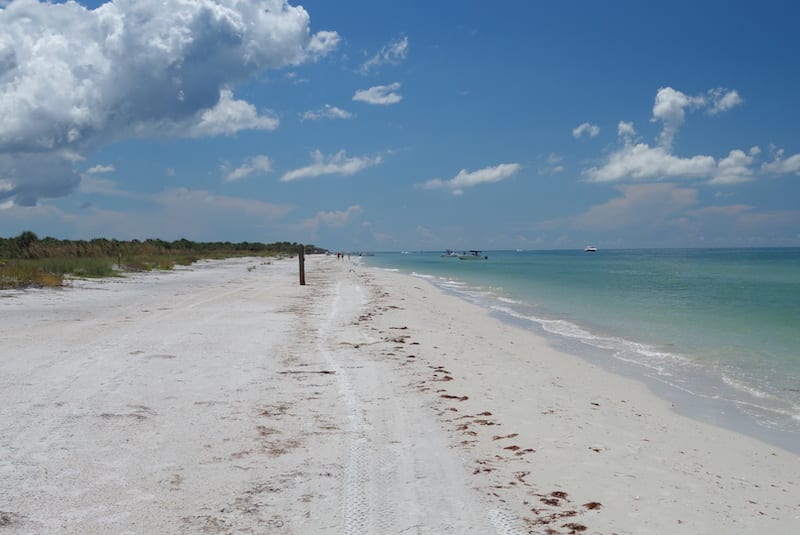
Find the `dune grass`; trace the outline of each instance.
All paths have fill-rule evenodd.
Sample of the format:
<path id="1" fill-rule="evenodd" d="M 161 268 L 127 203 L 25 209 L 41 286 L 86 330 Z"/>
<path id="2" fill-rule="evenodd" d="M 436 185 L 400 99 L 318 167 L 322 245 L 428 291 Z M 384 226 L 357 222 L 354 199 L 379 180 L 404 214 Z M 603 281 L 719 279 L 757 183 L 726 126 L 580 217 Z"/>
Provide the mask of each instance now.
<path id="1" fill-rule="evenodd" d="M 92 278 L 118 276 L 125 272 L 136 272 L 158 270 L 171 270 L 177 265 L 190 265 L 201 259 L 218 259 L 243 256 L 256 256 L 273 257 L 277 255 L 296 254 L 302 244 L 285 242 L 277 242 L 268 244 L 244 242 L 237 243 L 219 242 L 200 243 L 182 239 L 171 242 L 155 239 L 122 241 L 99 238 L 88 241 L 82 240 L 60 240 L 48 237 L 41 239 L 32 231 L 25 231 L 14 238 L 0 238 L 0 289 L 63 286 L 67 278 Z M 326 251 L 311 245 L 304 245 L 307 254 Z"/>
<path id="2" fill-rule="evenodd" d="M 90 258 L 56 257 L 54 258 L 32 259 L 20 259 L 0 260 L 0 289 L 36 287 L 57 287 L 63 285 L 66 276 L 82 277 L 89 278 L 114 276 L 119 273 L 114 269 L 112 258 Z"/>

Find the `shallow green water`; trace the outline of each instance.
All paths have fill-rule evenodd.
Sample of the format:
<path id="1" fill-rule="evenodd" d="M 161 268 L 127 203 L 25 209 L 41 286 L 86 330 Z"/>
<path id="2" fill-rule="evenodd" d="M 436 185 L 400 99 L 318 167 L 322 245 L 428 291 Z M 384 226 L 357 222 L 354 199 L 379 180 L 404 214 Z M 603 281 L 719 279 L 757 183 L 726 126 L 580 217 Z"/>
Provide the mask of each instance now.
<path id="1" fill-rule="evenodd" d="M 489 260 L 470 262 L 441 257 L 439 252 L 406 254 L 386 253 L 363 258 L 366 264 L 411 273 L 492 310 L 504 317 L 546 331 L 577 352 L 623 364 L 669 387 L 700 398 L 727 402 L 762 427 L 800 433 L 800 249 L 721 249 L 582 251 L 488 251 Z"/>

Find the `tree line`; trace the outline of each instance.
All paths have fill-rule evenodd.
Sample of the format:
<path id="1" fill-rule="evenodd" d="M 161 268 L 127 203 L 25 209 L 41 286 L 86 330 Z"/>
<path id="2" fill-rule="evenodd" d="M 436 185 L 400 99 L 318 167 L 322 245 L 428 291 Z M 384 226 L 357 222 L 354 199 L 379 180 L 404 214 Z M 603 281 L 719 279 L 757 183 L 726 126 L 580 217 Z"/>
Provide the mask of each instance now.
<path id="1" fill-rule="evenodd" d="M 311 244 L 302 244 L 295 242 L 275 242 L 271 243 L 249 242 L 196 242 L 183 238 L 173 241 L 167 241 L 159 239 L 134 240 L 122 240 L 99 238 L 88 240 L 63 240 L 50 237 L 40 238 L 32 231 L 25 231 L 15 237 L 0 238 L 0 259 L 39 259 L 65 257 L 114 258 L 121 256 L 152 256 L 189 255 L 199 257 L 216 257 L 258 255 L 296 255 L 301 245 L 305 247 L 305 254 L 324 253 L 328 251 Z"/>

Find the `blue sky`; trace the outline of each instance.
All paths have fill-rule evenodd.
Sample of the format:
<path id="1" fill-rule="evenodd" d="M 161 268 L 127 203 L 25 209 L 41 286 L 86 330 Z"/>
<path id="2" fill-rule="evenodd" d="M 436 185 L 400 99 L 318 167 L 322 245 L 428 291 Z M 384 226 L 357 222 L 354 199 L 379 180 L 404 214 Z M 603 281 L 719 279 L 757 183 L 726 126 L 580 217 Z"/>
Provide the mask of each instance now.
<path id="1" fill-rule="evenodd" d="M 25 230 L 61 238 L 186 238 L 201 241 L 300 241 L 334 249 L 367 250 L 511 249 L 656 247 L 800 246 L 800 61 L 800 10 L 795 2 L 470 2 L 313 1 L 290 5 L 278 0 L 129 0 L 48 3 L 31 0 L 0 1 L 0 235 L 13 236 Z"/>

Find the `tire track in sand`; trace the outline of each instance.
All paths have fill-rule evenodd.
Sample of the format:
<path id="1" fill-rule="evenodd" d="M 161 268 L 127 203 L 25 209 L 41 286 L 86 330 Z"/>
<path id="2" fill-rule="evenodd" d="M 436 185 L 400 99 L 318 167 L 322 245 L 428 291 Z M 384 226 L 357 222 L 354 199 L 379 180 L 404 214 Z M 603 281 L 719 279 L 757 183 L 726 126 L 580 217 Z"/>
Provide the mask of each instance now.
<path id="1" fill-rule="evenodd" d="M 346 447 L 342 478 L 341 533 L 348 535 L 375 533 L 469 533 L 508 535 L 521 535 L 525 533 L 511 513 L 485 505 L 460 476 L 464 466 L 442 439 L 438 424 L 406 397 L 408 393 L 393 385 L 389 364 L 369 348 L 381 341 L 369 338 L 363 328 L 352 326 L 369 301 L 366 288 L 353 279 L 341 277 L 332 288 L 328 310 L 320 322 L 316 338 L 316 348 L 337 380 L 343 409 L 347 414 L 349 443 Z"/>

